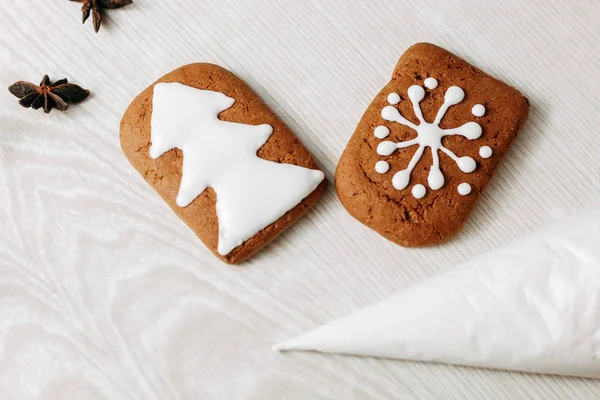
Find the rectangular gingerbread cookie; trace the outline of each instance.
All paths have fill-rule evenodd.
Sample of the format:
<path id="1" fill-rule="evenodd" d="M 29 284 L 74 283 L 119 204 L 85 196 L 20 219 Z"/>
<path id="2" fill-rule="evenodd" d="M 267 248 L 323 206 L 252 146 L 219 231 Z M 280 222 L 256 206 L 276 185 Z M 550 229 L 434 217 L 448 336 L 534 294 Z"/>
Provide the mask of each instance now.
<path id="1" fill-rule="evenodd" d="M 266 245 L 313 207 L 323 193 L 326 182 L 309 152 L 292 132 L 244 82 L 232 73 L 218 66 L 205 63 L 184 66 L 164 76 L 141 93 L 129 106 L 121 120 L 120 139 L 123 152 L 134 167 L 214 254 L 229 263 L 238 263 L 246 259 Z"/>
<path id="2" fill-rule="evenodd" d="M 395 243 L 407 247 L 433 245 L 447 240 L 460 231 L 525 122 L 529 111 L 529 102 L 518 90 L 490 76 L 444 49 L 428 43 L 420 43 L 412 46 L 401 56 L 390 81 L 375 98 L 364 114 L 342 155 L 336 170 L 336 189 L 342 204 L 355 218 Z"/>

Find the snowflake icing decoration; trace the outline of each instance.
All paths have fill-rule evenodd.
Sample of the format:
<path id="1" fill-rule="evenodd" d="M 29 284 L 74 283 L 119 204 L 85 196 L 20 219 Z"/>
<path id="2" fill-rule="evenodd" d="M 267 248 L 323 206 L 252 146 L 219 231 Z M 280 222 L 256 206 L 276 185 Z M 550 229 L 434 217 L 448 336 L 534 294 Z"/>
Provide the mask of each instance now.
<path id="1" fill-rule="evenodd" d="M 397 150 L 414 146 L 418 147 L 406 169 L 396 172 L 392 179 L 393 186 L 398 190 L 403 190 L 409 185 L 412 172 L 424 153 L 426 146 L 431 149 L 433 162 L 430 168 L 427 180 L 429 188 L 436 191 L 444 186 L 445 179 L 440 169 L 439 152 L 440 150 L 452 159 L 463 173 L 472 173 L 476 168 L 476 163 L 474 159 L 467 156 L 459 157 L 451 151 L 442 145 L 442 139 L 447 136 L 459 135 L 471 140 L 479 139 L 482 134 L 482 127 L 477 122 L 468 122 L 458 128 L 442 129 L 438 126 L 448 110 L 452 106 L 460 103 L 464 100 L 465 94 L 462 88 L 455 86 L 449 87 L 445 93 L 443 105 L 439 109 L 433 123 L 425 122 L 419 103 L 425 98 L 425 91 L 420 85 L 412 85 L 408 90 L 408 96 L 412 104 L 415 115 L 419 121 L 418 126 L 404 118 L 396 107 L 390 106 L 385 106 L 380 114 L 385 121 L 395 122 L 410 128 L 417 132 L 417 137 L 411 140 L 398 142 L 386 141 L 380 143 L 377 148 L 377 154 L 384 156 L 389 156 Z M 438 86 L 425 84 L 429 88 Z"/>

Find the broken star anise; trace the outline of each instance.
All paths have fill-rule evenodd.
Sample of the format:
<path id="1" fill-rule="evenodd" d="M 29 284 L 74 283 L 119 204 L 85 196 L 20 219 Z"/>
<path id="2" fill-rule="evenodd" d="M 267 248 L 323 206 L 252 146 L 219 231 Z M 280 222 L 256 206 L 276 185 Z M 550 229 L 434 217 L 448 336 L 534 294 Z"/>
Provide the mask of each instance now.
<path id="1" fill-rule="evenodd" d="M 67 79 L 62 79 L 51 84 L 48 75 L 45 75 L 42 80 L 39 86 L 23 81 L 18 81 L 9 87 L 9 91 L 15 96 L 19 98 L 19 104 L 27 108 L 37 109 L 43 107 L 45 113 L 49 113 L 53 107 L 61 111 L 65 111 L 68 107 L 67 103 L 70 102 L 74 103 L 82 101 L 88 97 L 90 92 L 77 85 L 68 83 Z"/>
<path id="2" fill-rule="evenodd" d="M 95 32 L 98 32 L 100 28 L 102 20 L 102 9 L 115 9 L 123 7 L 132 4 L 134 0 L 70 0 L 83 3 L 81 10 L 82 12 L 82 22 L 84 23 L 88 19 L 91 13 Z"/>

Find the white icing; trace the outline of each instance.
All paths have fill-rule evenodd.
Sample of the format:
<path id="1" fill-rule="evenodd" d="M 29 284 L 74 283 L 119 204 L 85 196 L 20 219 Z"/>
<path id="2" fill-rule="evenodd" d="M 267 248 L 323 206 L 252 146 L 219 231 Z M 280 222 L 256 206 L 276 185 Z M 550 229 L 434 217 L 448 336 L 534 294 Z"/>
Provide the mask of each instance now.
<path id="1" fill-rule="evenodd" d="M 483 158 L 485 159 L 490 158 L 493 153 L 491 148 L 488 146 L 482 146 L 479 150 L 479 155 Z"/>
<path id="2" fill-rule="evenodd" d="M 421 184 L 417 184 L 412 188 L 411 192 L 414 197 L 418 199 L 420 199 L 424 197 L 427 191 L 425 186 Z"/>
<path id="3" fill-rule="evenodd" d="M 462 183 L 460 184 L 459 184 L 457 189 L 459 194 L 463 196 L 470 194 L 472 189 L 470 184 L 466 183 Z"/>
<path id="4" fill-rule="evenodd" d="M 398 148 L 396 143 L 389 141 L 384 141 L 379 144 L 377 148 L 377 152 L 379 155 L 388 156 L 394 152 Z"/>
<path id="5" fill-rule="evenodd" d="M 400 103 L 401 99 L 398 93 L 390 93 L 387 98 L 388 103 L 389 103 L 393 105 Z"/>
<path id="6" fill-rule="evenodd" d="M 472 107 L 472 114 L 477 117 L 481 117 L 485 115 L 486 111 L 485 107 L 481 104 L 477 104 Z"/>
<path id="7" fill-rule="evenodd" d="M 431 77 L 429 77 L 424 80 L 424 85 L 429 89 L 434 89 L 438 87 L 438 82 L 435 78 Z"/>
<path id="8" fill-rule="evenodd" d="M 390 132 L 389 128 L 385 126 L 377 126 L 374 130 L 374 136 L 379 139 L 383 139 L 389 136 Z"/>
<path id="9" fill-rule="evenodd" d="M 444 186 L 445 180 L 440 168 L 439 157 L 440 150 L 456 162 L 460 170 L 466 173 L 472 173 L 476 168 L 475 160 L 467 156 L 459 157 L 442 145 L 442 138 L 446 136 L 459 135 L 471 140 L 479 138 L 483 132 L 480 125 L 474 122 L 469 122 L 457 128 L 442 129 L 438 126 L 449 108 L 463 101 L 465 94 L 461 87 L 453 86 L 446 91 L 443 104 L 440 108 L 433 123 L 429 123 L 424 120 L 419 104 L 425 95 L 424 89 L 416 84 L 408 88 L 408 96 L 412 103 L 415 115 L 419 121 L 418 126 L 406 119 L 401 115 L 398 109 L 392 106 L 386 106 L 381 113 L 383 119 L 399 123 L 416 131 L 417 137 L 407 141 L 395 143 L 390 141 L 380 143 L 377 148 L 377 154 L 389 157 L 395 150 L 419 145 L 406 169 L 397 172 L 392 179 L 393 186 L 398 190 L 403 190 L 409 185 L 412 172 L 418 162 L 421 158 L 426 147 L 430 147 L 433 160 L 428 177 L 428 185 L 433 190 L 437 190 Z"/>
<path id="10" fill-rule="evenodd" d="M 275 350 L 307 350 L 422 361 L 428 361 L 509 370 L 600 378 L 600 245 L 600 205 L 578 216 L 572 216 L 561 224 L 545 229 L 464 264 L 462 268 L 452 268 L 451 272 L 433 277 L 401 291 L 385 300 L 274 347 Z"/>
<path id="11" fill-rule="evenodd" d="M 224 256 L 261 230 L 277 220 L 312 192 L 324 178 L 323 172 L 288 164 L 281 164 L 259 158 L 256 154 L 274 131 L 269 124 L 252 125 L 223 121 L 218 118 L 219 113 L 231 107 L 236 101 L 220 92 L 197 89 L 177 83 L 160 83 L 154 86 L 150 156 L 155 159 L 171 149 L 178 148 L 183 152 L 182 178 L 176 202 L 179 207 L 186 207 L 208 187 L 213 188 L 217 196 L 216 210 L 219 227 L 218 252 Z"/>
<path id="12" fill-rule="evenodd" d="M 378 161 L 375 165 L 375 169 L 377 173 L 383 174 L 389 171 L 390 167 L 388 162 L 384 161 Z"/>

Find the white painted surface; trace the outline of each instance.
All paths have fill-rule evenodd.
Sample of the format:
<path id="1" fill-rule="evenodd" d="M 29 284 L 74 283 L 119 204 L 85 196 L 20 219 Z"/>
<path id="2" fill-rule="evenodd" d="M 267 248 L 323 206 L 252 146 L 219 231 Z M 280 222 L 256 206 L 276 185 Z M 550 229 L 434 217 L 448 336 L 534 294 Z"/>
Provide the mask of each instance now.
<path id="1" fill-rule="evenodd" d="M 65 76 L 93 92 L 88 100 L 65 113 L 54 111 L 49 115 L 20 108 L 6 89 L 0 92 L 0 399 L 320 399 L 597 399 L 600 395 L 598 381 L 341 356 L 271 353 L 270 345 L 386 297 L 396 290 L 440 272 L 596 201 L 600 194 L 599 140 L 600 113 L 599 48 L 600 3 L 593 1 L 486 2 L 310 1 L 139 0 L 132 6 L 109 13 L 98 36 L 90 24 L 80 25 L 79 5 L 68 1 L 4 0 L 0 2 L 0 85 L 5 88 L 17 79 L 38 81 L 47 72 L 54 80 Z M 462 55 L 477 66 L 519 87 L 533 102 L 530 119 L 462 235 L 441 247 L 409 250 L 395 246 L 359 224 L 343 210 L 331 189 L 313 212 L 241 269 L 229 267 L 214 258 L 126 162 L 118 143 L 118 122 L 128 103 L 153 80 L 182 64 L 198 61 L 216 62 L 240 75 L 272 106 L 314 153 L 331 181 L 336 162 L 365 108 L 388 79 L 401 52 L 416 41 L 431 41 Z"/>

